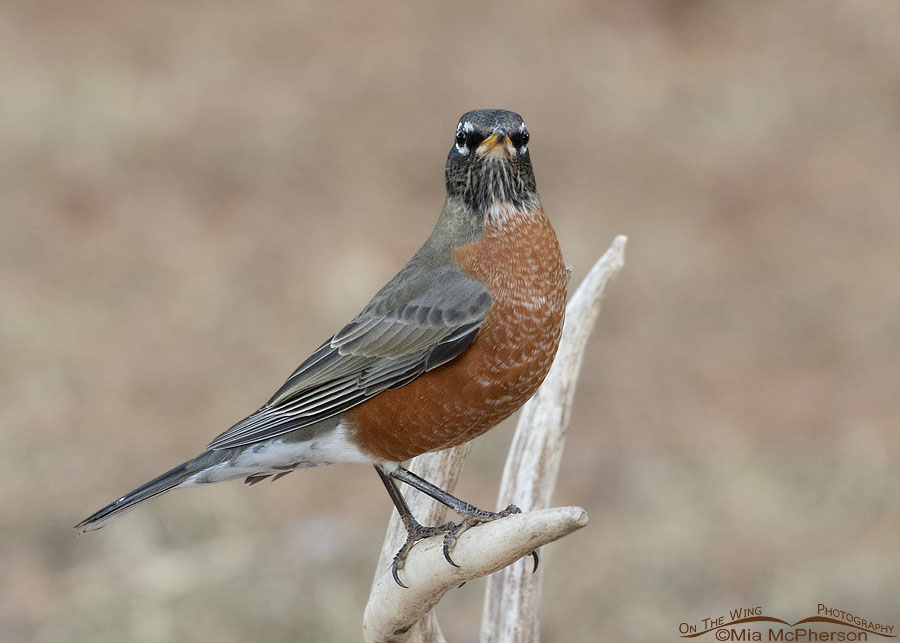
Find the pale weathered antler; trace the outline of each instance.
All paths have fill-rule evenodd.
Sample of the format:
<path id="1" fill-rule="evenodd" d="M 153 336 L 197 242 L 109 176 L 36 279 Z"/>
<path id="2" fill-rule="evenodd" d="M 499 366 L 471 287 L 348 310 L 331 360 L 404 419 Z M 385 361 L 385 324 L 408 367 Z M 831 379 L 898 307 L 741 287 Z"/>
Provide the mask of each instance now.
<path id="1" fill-rule="evenodd" d="M 514 643 L 537 640 L 541 572 L 532 575 L 530 565 L 508 566 L 534 549 L 562 537 L 588 524 L 586 511 L 577 507 L 542 509 L 548 505 L 555 484 L 583 352 L 598 313 L 607 284 L 623 267 L 626 238 L 619 235 L 570 298 L 563 335 L 553 367 L 537 394 L 525 405 L 504 471 L 499 507 L 515 502 L 526 512 L 473 527 L 461 535 L 452 552 L 458 567 L 449 566 L 441 553 L 442 538 L 431 538 L 416 545 L 407 558 L 403 573 L 408 588 L 400 588 L 392 579 L 390 571 L 393 554 L 405 540 L 406 532 L 396 513 L 392 515 L 364 618 L 364 631 L 366 643 L 441 643 L 445 642 L 431 609 L 447 591 L 463 582 L 504 569 L 489 579 L 485 603 L 481 643 Z M 452 493 L 468 449 L 469 444 L 414 459 L 409 469 Z M 440 524 L 445 509 L 422 494 L 408 491 L 404 494 L 412 510 L 423 524 Z"/>
<path id="2" fill-rule="evenodd" d="M 575 390 L 584 351 L 600 310 L 602 299 L 608 284 L 624 265 L 625 236 L 620 235 L 587 275 L 569 301 L 565 327 L 556 358 L 549 374 L 539 390 L 523 409 L 506 463 L 498 500 L 502 507 L 512 497 L 524 512 L 548 507 L 556 483 Z M 485 597 L 481 637 L 481 643 L 521 643 L 539 641 L 539 612 L 542 568 L 534 575 L 518 566 L 506 568 L 488 579 Z"/>

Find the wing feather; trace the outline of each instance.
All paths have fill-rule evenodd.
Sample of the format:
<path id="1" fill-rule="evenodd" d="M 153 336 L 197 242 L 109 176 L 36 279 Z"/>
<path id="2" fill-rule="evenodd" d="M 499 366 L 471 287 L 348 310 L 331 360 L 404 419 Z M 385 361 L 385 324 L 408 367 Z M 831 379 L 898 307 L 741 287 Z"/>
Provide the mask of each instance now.
<path id="1" fill-rule="evenodd" d="M 213 449 L 232 448 L 268 439 L 296 430 L 345 411 L 386 390 L 403 386 L 421 375 L 450 361 L 463 352 L 475 338 L 488 313 L 492 299 L 486 288 L 454 267 L 444 266 L 414 280 L 405 279 L 403 271 L 383 289 L 357 317 L 322 345 L 298 367 L 265 406 L 219 435 L 208 446 Z"/>

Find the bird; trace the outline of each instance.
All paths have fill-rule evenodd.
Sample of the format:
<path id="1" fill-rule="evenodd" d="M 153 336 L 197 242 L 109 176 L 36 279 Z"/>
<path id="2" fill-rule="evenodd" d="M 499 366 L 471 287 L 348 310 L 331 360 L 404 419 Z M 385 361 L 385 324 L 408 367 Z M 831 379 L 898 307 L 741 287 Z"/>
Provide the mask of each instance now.
<path id="1" fill-rule="evenodd" d="M 264 405 L 214 438 L 202 453 L 131 491 L 75 525 L 79 533 L 94 530 L 138 504 L 170 490 L 241 478 L 250 486 L 269 477 L 274 481 L 297 469 L 336 463 L 373 464 L 407 529 L 407 540 L 392 560 L 393 579 L 405 588 L 399 576 L 411 547 L 424 538 L 444 533 L 444 557 L 454 565 L 450 552 L 459 535 L 469 527 L 520 512 L 514 504 L 499 512 L 484 511 L 464 502 L 404 468 L 403 463 L 415 456 L 460 445 L 486 432 L 519 409 L 536 391 L 548 373 L 559 344 L 564 320 L 568 275 L 556 234 L 544 211 L 536 186 L 529 149 L 530 135 L 520 114 L 502 109 L 471 110 L 460 117 L 445 168 L 446 199 L 432 233 L 410 260 L 351 321 L 320 345 L 290 376 Z M 395 483 L 405 483 L 451 508 L 463 518 L 460 522 L 426 527 L 416 520 Z"/>

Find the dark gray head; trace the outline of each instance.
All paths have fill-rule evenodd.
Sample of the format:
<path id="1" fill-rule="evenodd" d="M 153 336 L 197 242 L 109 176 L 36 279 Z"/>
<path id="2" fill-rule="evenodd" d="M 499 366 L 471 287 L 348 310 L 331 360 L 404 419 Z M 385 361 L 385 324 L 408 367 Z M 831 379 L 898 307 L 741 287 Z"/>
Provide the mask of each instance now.
<path id="1" fill-rule="evenodd" d="M 521 117 L 512 111 L 494 110 L 472 110 L 461 117 L 457 127 L 455 143 L 449 154 L 446 166 L 446 182 L 448 197 L 462 199 L 466 205 L 479 214 L 484 214 L 492 203 L 508 203 L 517 206 L 537 201 L 536 186 L 528 149 L 529 134 Z"/>

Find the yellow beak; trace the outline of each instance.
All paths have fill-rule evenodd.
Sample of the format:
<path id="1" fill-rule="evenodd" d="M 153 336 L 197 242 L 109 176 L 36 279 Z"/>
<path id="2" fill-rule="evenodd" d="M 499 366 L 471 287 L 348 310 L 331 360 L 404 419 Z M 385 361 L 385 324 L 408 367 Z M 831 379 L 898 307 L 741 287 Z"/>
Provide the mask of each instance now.
<path id="1" fill-rule="evenodd" d="M 507 157 L 511 156 L 512 150 L 508 136 L 502 131 L 496 132 L 481 142 L 476 151 L 476 156 L 480 158 L 486 155 L 496 156 L 505 153 Z"/>

